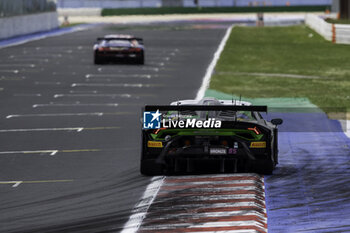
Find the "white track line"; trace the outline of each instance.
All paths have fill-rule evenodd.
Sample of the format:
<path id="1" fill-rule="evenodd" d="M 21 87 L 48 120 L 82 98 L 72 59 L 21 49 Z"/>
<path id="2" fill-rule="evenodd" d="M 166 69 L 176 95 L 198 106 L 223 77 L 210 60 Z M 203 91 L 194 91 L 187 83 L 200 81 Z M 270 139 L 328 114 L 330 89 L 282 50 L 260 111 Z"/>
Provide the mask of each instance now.
<path id="1" fill-rule="evenodd" d="M 22 182 L 23 181 L 19 181 L 17 182 L 13 185 L 11 186 L 14 188 L 19 186 Z"/>
<path id="2" fill-rule="evenodd" d="M 44 114 L 32 114 L 14 115 L 10 115 L 6 116 L 6 119 L 24 117 L 58 117 L 77 116 L 96 116 L 100 117 L 106 115 L 129 115 L 133 113 L 129 112 L 94 112 L 92 113 L 62 113 Z"/>
<path id="3" fill-rule="evenodd" d="M 37 150 L 35 151 L 2 151 L 1 150 L 0 155 L 13 154 L 45 154 L 43 153 L 47 154 L 54 155 L 59 151 L 57 150 Z"/>
<path id="4" fill-rule="evenodd" d="M 165 178 L 164 176 L 158 176 L 152 178 L 151 182 L 147 187 L 140 201 L 134 208 L 134 212 L 129 218 L 128 222 L 125 224 L 121 233 L 133 233 L 137 232 L 142 223 L 142 222 L 145 217 L 147 213 L 148 209 L 156 197 L 159 190 L 162 185 Z M 143 208 L 142 212 L 140 209 Z"/>
<path id="5" fill-rule="evenodd" d="M 87 104 L 76 103 L 68 104 L 57 104 L 51 103 L 49 104 L 36 104 L 32 105 L 33 108 L 42 107 L 80 107 L 95 106 L 99 106 L 116 107 L 120 105 L 116 103 L 108 103 L 102 104 L 104 103 L 98 104 L 99 103 L 93 104 L 95 103 Z"/>
<path id="6" fill-rule="evenodd" d="M 13 95 L 16 97 L 39 97 L 43 96 L 39 93 L 35 94 L 34 92 L 34 94 L 30 94 L 29 92 L 29 94 L 23 93 L 24 94 L 20 93 L 17 93 Z"/>
<path id="7" fill-rule="evenodd" d="M 107 115 L 130 115 L 134 113 L 130 112 L 90 112 L 86 113 L 84 112 L 82 113 L 60 113 L 42 114 L 33 114 L 15 115 L 10 115 L 6 116 L 6 119 L 24 117 L 59 117 L 76 116 L 97 116 L 99 117 Z"/>
<path id="8" fill-rule="evenodd" d="M 42 131 L 75 131 L 80 132 L 85 129 L 82 127 L 76 127 L 74 128 L 45 128 L 27 129 L 6 129 L 0 130 L 0 133 L 15 132 L 25 132 Z"/>
<path id="9" fill-rule="evenodd" d="M 52 117 L 69 116 L 102 116 L 105 114 L 102 112 L 95 112 L 93 113 L 63 113 L 45 114 L 38 114 L 14 115 L 10 115 L 6 116 L 6 119 L 14 118 L 25 117 Z"/>
<path id="10" fill-rule="evenodd" d="M 114 78 L 128 78 L 132 77 L 137 78 L 141 78 L 150 79 L 152 76 L 156 76 L 155 75 L 145 74 L 87 74 L 85 76 L 87 79 L 92 78 L 99 78 L 103 77 Z"/>
<path id="11" fill-rule="evenodd" d="M 350 120 L 345 121 L 346 123 L 346 128 L 345 135 L 350 138 Z"/>
<path id="12" fill-rule="evenodd" d="M 149 84 L 135 83 L 137 84 L 129 83 L 92 83 L 74 83 L 70 86 L 73 87 L 110 87 L 129 87 L 134 88 L 151 87 L 156 87 L 161 85 L 155 84 Z"/>
<path id="13" fill-rule="evenodd" d="M 15 73 L 15 74 L 19 73 L 19 70 L 0 70 L 0 73 L 5 73 L 3 72 L 10 73 Z"/>
<path id="14" fill-rule="evenodd" d="M 37 82 L 33 83 L 36 85 L 61 85 L 61 82 Z"/>
<path id="15" fill-rule="evenodd" d="M 71 97 L 101 97 L 118 98 L 116 97 L 123 98 L 132 98 L 133 96 L 131 94 L 56 94 L 55 93 L 54 98 Z M 133 98 L 138 98 L 138 96 L 134 96 L 135 97 Z"/>
<path id="16" fill-rule="evenodd" d="M 211 76 L 223 50 L 228 39 L 232 30 L 233 26 L 232 26 L 227 29 L 227 30 L 216 52 L 215 53 L 212 61 L 208 67 L 205 75 L 203 78 L 202 84 L 197 94 L 196 99 L 197 100 L 199 100 L 203 98 L 205 94 L 205 92 L 209 86 Z"/>
<path id="17" fill-rule="evenodd" d="M 34 68 L 35 66 L 35 64 L 0 64 L 0 67 L 27 67 Z"/>

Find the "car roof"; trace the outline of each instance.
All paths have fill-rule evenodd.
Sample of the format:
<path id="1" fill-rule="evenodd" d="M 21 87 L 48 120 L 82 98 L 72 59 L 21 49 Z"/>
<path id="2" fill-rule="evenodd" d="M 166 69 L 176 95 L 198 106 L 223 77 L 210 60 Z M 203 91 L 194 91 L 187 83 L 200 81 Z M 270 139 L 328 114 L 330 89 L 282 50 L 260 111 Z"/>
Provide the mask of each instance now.
<path id="1" fill-rule="evenodd" d="M 129 39 L 134 38 L 134 36 L 125 34 L 111 34 L 109 35 L 105 35 L 104 38 L 109 39 L 113 39 L 113 38 L 117 39 L 121 38 L 119 39 Z"/>
<path id="2" fill-rule="evenodd" d="M 185 100 L 181 100 L 174 102 L 173 102 L 169 105 L 226 105 L 245 106 L 249 106 L 253 105 L 249 102 L 240 100 L 231 99 L 233 100 L 220 100 L 213 97 L 204 97 L 203 99 L 197 100 L 189 99 Z"/>

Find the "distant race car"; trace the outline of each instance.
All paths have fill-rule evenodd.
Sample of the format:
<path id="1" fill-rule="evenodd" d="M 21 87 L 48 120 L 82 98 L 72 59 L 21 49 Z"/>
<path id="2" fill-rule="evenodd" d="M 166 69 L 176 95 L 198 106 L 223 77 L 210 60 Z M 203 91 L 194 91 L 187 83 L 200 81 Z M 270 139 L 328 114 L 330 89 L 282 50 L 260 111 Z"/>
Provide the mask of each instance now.
<path id="1" fill-rule="evenodd" d="M 278 131 L 277 126 L 283 123 L 283 119 L 274 119 L 269 122 L 264 120 L 260 112 L 267 112 L 267 106 L 253 106 L 248 102 L 236 100 L 218 100 L 214 98 L 205 98 L 199 101 L 195 100 L 181 100 L 165 106 L 145 106 L 143 116 L 142 142 L 140 172 L 145 175 L 152 175 L 194 173 L 254 172 L 264 174 L 271 174 L 278 162 Z"/>
<path id="2" fill-rule="evenodd" d="M 116 35 L 107 35 L 101 38 L 98 38 L 93 48 L 94 50 L 94 64 L 101 64 L 106 63 L 112 61 L 129 62 L 133 62 L 139 64 L 144 64 L 144 50 L 143 39 L 134 37 L 135 36 L 118 34 Z"/>

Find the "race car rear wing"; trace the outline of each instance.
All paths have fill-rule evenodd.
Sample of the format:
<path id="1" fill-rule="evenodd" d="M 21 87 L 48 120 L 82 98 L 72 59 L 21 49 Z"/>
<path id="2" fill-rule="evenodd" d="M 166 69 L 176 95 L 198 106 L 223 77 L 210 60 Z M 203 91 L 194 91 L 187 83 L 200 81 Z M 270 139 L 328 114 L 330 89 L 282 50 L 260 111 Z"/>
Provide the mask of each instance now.
<path id="1" fill-rule="evenodd" d="M 132 40 L 136 40 L 141 44 L 143 44 L 143 39 L 141 38 L 134 37 L 126 38 L 122 37 L 118 38 L 120 37 L 108 38 L 101 37 L 96 39 L 98 40 L 96 41 L 107 40 L 105 41 L 112 40 L 126 40 L 130 41 Z"/>
<path id="2" fill-rule="evenodd" d="M 163 111 L 243 111 L 262 112 L 267 112 L 267 106 L 253 106 L 231 105 L 146 105 L 144 109 L 144 111 L 158 111 L 156 110 Z"/>

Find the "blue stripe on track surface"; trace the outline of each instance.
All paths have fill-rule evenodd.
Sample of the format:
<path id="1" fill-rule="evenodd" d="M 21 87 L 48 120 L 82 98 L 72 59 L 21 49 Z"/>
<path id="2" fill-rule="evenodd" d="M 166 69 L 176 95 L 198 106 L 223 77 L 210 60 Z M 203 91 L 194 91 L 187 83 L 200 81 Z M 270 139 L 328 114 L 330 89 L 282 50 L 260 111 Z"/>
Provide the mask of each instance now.
<path id="1" fill-rule="evenodd" d="M 270 113 L 268 118 L 282 117 L 284 121 L 279 138 L 280 162 L 273 175 L 265 177 L 265 190 L 268 219 L 268 229 L 270 233 L 299 232 L 315 232 L 320 233 L 333 232 L 350 232 L 350 139 L 343 133 L 339 121 L 328 119 L 324 113 Z"/>

